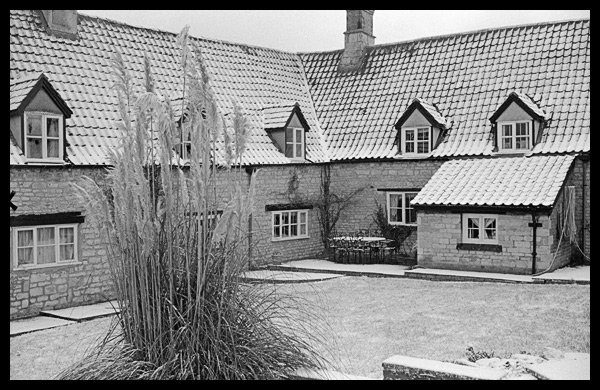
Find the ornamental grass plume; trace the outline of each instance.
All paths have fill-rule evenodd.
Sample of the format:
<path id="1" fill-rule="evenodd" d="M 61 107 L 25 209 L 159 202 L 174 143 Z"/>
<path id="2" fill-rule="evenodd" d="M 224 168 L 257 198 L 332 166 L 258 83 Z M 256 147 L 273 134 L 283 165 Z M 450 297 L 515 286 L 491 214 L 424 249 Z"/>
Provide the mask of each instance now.
<path id="1" fill-rule="evenodd" d="M 242 174 L 241 163 L 249 131 L 248 124 L 236 104 L 231 129 L 229 129 L 215 102 L 200 52 L 188 39 L 186 27 L 178 37 L 182 52 L 183 95 L 179 125 L 171 101 L 156 93 L 149 60 L 145 61 L 146 89 L 137 95 L 122 57 L 117 54 L 114 61 L 115 87 L 119 101 L 121 146 L 112 152 L 112 167 L 108 170 L 109 200 L 100 201 L 102 190 L 79 187 L 81 193 L 102 210 L 110 243 L 110 269 L 120 312 L 108 335 L 82 360 L 61 373 L 59 379 L 284 379 L 298 368 L 322 368 L 326 361 L 312 347 L 318 343 L 319 332 L 306 324 L 316 323 L 301 302 L 278 294 L 271 285 L 240 283 L 240 276 L 248 264 L 247 222 L 252 209 L 256 171 L 251 176 L 249 186 Z M 216 177 L 218 171 L 233 177 L 231 198 L 220 213 L 218 207 L 223 191 L 217 192 Z M 229 163 L 217 167 L 218 151 L 236 154 L 224 160 L 235 160 L 240 167 L 238 173 L 228 174 L 233 169 Z M 191 142 L 187 151 L 183 142 L 188 134 Z M 225 140 L 236 140 L 235 146 L 221 144 Z M 223 136 L 225 131 L 232 131 L 234 135 Z"/>

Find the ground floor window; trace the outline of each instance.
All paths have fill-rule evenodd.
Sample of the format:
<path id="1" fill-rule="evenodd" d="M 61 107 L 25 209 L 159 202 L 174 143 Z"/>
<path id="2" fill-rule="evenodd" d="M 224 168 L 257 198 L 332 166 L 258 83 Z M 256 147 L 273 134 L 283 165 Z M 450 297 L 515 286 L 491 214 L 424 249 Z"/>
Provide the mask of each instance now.
<path id="1" fill-rule="evenodd" d="M 493 244 L 498 244 L 498 230 L 497 215 L 489 214 L 463 214 L 463 243 L 470 243 Z"/>
<path id="2" fill-rule="evenodd" d="M 272 211 L 272 240 L 284 240 L 302 238 L 308 238 L 308 210 L 287 210 L 283 211 Z"/>
<path id="3" fill-rule="evenodd" d="M 416 225 L 416 213 L 411 204 L 412 199 L 417 195 L 417 192 L 387 192 L 387 208 L 388 222 L 393 225 Z"/>
<path id="4" fill-rule="evenodd" d="M 77 261 L 77 224 L 70 224 L 68 225 L 51 225 L 24 227 L 19 227 L 14 229 L 13 247 L 14 251 L 13 255 L 15 260 L 16 267 L 21 268 L 40 267 L 73 262 Z"/>

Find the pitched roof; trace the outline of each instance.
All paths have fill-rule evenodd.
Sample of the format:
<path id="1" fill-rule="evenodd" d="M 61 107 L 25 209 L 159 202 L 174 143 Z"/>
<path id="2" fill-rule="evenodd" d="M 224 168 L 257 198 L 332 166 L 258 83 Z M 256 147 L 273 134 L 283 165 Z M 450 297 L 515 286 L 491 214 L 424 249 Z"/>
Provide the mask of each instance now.
<path id="1" fill-rule="evenodd" d="M 495 112 L 490 118 L 490 122 L 495 122 L 498 118 L 504 111 L 512 102 L 516 102 L 520 106 L 534 118 L 540 120 L 544 120 L 546 116 L 545 112 L 534 102 L 532 101 L 530 97 L 523 93 L 516 91 L 512 91 L 506 99 Z"/>
<path id="2" fill-rule="evenodd" d="M 28 104 L 29 101 L 34 98 L 38 90 L 43 88 L 47 93 L 50 98 L 64 114 L 66 118 L 70 118 L 72 112 L 66 103 L 52 85 L 46 76 L 42 73 L 36 73 L 32 74 L 26 75 L 21 78 L 10 79 L 10 112 L 12 113 L 21 109 Z"/>
<path id="3" fill-rule="evenodd" d="M 535 146 L 534 153 L 570 152 L 590 151 L 590 19 L 495 29 L 368 47 L 363 70 L 339 75 L 336 68 L 343 51 L 300 54 L 316 108 L 332 160 L 342 159 L 395 157 L 397 150 L 393 145 L 396 134 L 394 125 L 404 110 L 415 97 L 420 97 L 437 106 L 447 117 L 449 130 L 443 141 L 431 154 L 436 157 L 492 155 L 493 140 L 489 118 L 512 90 L 519 90 L 531 97 L 545 110 L 549 122 L 540 143 Z"/>
<path id="4" fill-rule="evenodd" d="M 276 50 L 201 38 L 190 38 L 200 48 L 220 110 L 225 114 L 232 112 L 235 102 L 249 118 L 252 136 L 243 161 L 251 165 L 291 163 L 273 143 L 264 129 L 262 109 L 285 101 L 298 102 L 312 131 L 306 133 L 307 160 L 315 162 L 371 158 L 405 158 L 397 154 L 395 123 L 412 100 L 417 97 L 430 106 L 432 115 L 443 114 L 448 130 L 439 146 L 431 152 L 433 157 L 492 155 L 493 139 L 489 118 L 512 91 L 519 90 L 545 112 L 548 125 L 532 153 L 559 153 L 589 151 L 590 103 L 590 48 L 589 19 L 503 28 L 368 47 L 363 70 L 341 74 L 337 70 L 342 51 L 292 54 Z M 154 74 L 156 90 L 173 98 L 181 93 L 181 75 L 175 34 L 144 28 L 80 14 L 77 41 L 49 35 L 42 26 L 38 13 L 34 11 L 11 10 L 10 26 L 11 64 L 11 79 L 43 72 L 73 111 L 73 116 L 67 121 L 67 156 L 74 165 L 103 165 L 108 163 L 106 150 L 116 147 L 118 132 L 114 123 L 119 120 L 117 98 L 112 88 L 111 57 L 115 49 L 121 52 L 139 91 L 143 88 L 144 53 L 148 55 Z"/>
<path id="5" fill-rule="evenodd" d="M 50 35 L 44 29 L 37 11 L 11 10 L 10 25 L 11 65 L 11 79 L 41 72 L 46 74 L 56 89 L 74 111 L 67 123 L 67 156 L 74 165 L 108 165 L 107 149 L 116 147 L 118 132 L 115 122 L 119 121 L 117 96 L 112 88 L 113 82 L 111 59 L 115 50 L 119 50 L 134 80 L 136 92 L 142 92 L 144 83 L 144 54 L 148 55 L 153 72 L 155 87 L 161 94 L 174 98 L 181 95 L 182 87 L 178 48 L 175 34 L 149 29 L 134 27 L 112 21 L 80 14 L 78 28 L 79 40 L 75 41 Z M 191 38 L 198 46 L 203 56 L 219 108 L 224 115 L 232 112 L 236 101 L 248 117 L 252 134 L 244 159 L 245 164 L 285 164 L 291 161 L 278 150 L 262 127 L 261 107 L 284 100 L 298 101 L 301 106 L 306 120 L 314 131 L 308 132 L 306 138 L 306 158 L 318 162 L 327 160 L 321 133 L 299 57 L 297 55 L 274 50 L 199 38 Z"/>
<path id="6" fill-rule="evenodd" d="M 267 129 L 278 129 L 286 126 L 294 113 L 297 115 L 300 121 L 307 130 L 310 128 L 306 121 L 298 103 L 283 103 L 269 106 L 263 108 L 264 128 Z"/>
<path id="7" fill-rule="evenodd" d="M 538 155 L 529 157 L 507 157 L 480 159 L 456 159 L 445 162 L 436 172 L 411 203 L 416 206 L 538 206 L 552 207 L 574 159 L 573 155 Z"/>
<path id="8" fill-rule="evenodd" d="M 10 80 L 10 111 L 17 110 L 21 105 L 21 104 L 38 81 L 41 76 L 41 73 L 34 73 L 23 77 Z"/>
<path id="9" fill-rule="evenodd" d="M 414 98 L 412 102 L 402 115 L 398 121 L 395 125 L 396 128 L 400 128 L 402 125 L 409 117 L 415 109 L 419 108 L 422 112 L 433 124 L 442 129 L 446 129 L 447 125 L 446 118 L 440 113 L 438 109 L 435 105 L 431 104 L 423 99 L 416 97 L 418 98 Z"/>

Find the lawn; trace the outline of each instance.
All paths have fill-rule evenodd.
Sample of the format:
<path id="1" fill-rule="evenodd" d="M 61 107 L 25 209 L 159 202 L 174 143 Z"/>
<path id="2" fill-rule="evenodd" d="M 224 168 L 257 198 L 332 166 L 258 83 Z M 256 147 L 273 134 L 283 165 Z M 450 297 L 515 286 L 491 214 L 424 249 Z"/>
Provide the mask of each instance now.
<path id="1" fill-rule="evenodd" d="M 539 285 L 465 282 L 435 282 L 419 280 L 388 278 L 344 277 L 323 282 L 276 285 L 279 292 L 303 297 L 321 320 L 310 323 L 316 333 L 320 331 L 326 341 L 317 348 L 330 356 L 337 369 L 350 374 L 382 378 L 381 362 L 390 356 L 398 354 L 441 360 L 451 360 L 463 357 L 467 346 L 471 345 L 476 350 L 493 351 L 498 357 L 520 352 L 541 353 L 546 346 L 574 352 L 590 352 L 590 287 L 575 285 Z M 82 356 L 85 349 L 107 330 L 110 319 L 105 318 L 13 337 L 10 341 L 10 379 L 50 379 L 69 364 Z"/>
<path id="2" fill-rule="evenodd" d="M 347 277 L 340 279 L 308 284 L 283 285 L 278 289 L 306 297 L 320 314 L 323 323 L 327 323 L 328 342 L 320 348 L 338 358 L 335 363 L 342 372 L 378 378 L 382 377 L 381 361 L 395 354 L 440 360 L 452 360 L 464 357 L 467 346 L 494 353 L 501 357 L 520 352 L 541 353 L 546 346 L 574 352 L 590 352 L 590 286 L 570 285 L 543 285 L 461 282 L 438 282 L 419 280 L 388 278 Z M 314 328 L 325 328 L 322 324 Z"/>

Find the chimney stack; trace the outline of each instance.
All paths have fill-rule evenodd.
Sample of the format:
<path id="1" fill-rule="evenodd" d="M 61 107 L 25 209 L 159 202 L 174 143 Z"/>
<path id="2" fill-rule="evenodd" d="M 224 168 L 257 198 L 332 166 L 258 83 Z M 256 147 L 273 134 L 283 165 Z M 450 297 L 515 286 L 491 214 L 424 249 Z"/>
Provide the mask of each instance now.
<path id="1" fill-rule="evenodd" d="M 358 70 L 361 66 L 364 55 L 365 48 L 374 45 L 375 38 L 373 35 L 373 18 L 374 10 L 347 10 L 347 29 L 344 33 L 345 37 L 345 47 L 337 70 L 341 72 L 346 72 Z"/>
<path id="2" fill-rule="evenodd" d="M 60 37 L 72 39 L 77 39 L 78 15 L 77 10 L 41 10 L 41 17 L 48 33 Z"/>

